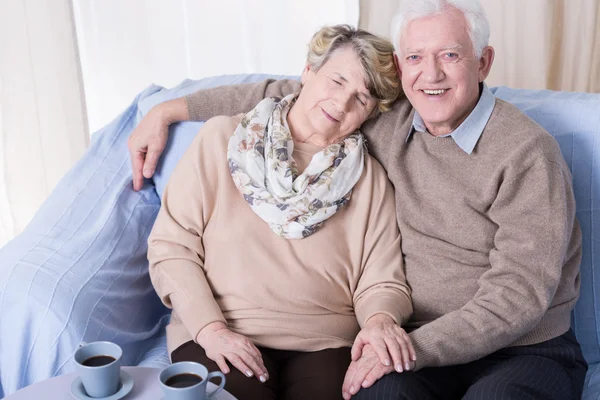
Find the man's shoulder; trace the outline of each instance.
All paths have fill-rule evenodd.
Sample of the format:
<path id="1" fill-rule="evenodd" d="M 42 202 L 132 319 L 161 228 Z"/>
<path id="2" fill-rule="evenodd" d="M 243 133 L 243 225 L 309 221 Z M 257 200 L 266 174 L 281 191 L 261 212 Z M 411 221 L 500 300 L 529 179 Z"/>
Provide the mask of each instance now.
<path id="1" fill-rule="evenodd" d="M 411 128 L 414 109 L 406 97 L 402 95 L 393 105 L 391 110 L 380 115 L 375 119 L 367 121 L 361 128 L 361 130 L 367 139 L 372 156 L 374 157 L 386 168 L 390 153 L 400 150 Z"/>
<path id="2" fill-rule="evenodd" d="M 486 127 L 482 136 L 482 145 L 491 144 L 498 148 L 506 148 L 506 154 L 515 154 L 520 153 L 524 156 L 526 154 L 544 156 L 549 161 L 563 163 L 564 161 L 560 149 L 556 140 L 549 132 L 519 109 L 515 106 L 501 99 L 496 99 L 494 110 Z"/>
<path id="3" fill-rule="evenodd" d="M 552 137 L 545 129 L 514 105 L 501 99 L 496 98 L 496 103 L 488 124 L 485 129 L 496 129 L 504 132 L 505 135 L 514 136 L 515 139 L 520 139 L 525 141 L 532 140 L 543 140 L 552 139 Z"/>
<path id="4" fill-rule="evenodd" d="M 376 141 L 383 135 L 393 135 L 399 133 L 403 133 L 404 130 L 408 131 L 408 129 L 412 124 L 413 107 L 409 101 L 405 96 L 402 96 L 393 103 L 392 109 L 379 115 L 376 119 L 368 120 L 361 129 L 367 136 L 370 141 Z"/>

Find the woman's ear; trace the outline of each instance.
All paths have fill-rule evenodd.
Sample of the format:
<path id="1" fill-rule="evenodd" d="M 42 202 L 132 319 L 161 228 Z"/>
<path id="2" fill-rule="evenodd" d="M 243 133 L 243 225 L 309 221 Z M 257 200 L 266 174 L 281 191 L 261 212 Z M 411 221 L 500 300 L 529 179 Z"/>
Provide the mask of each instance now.
<path id="1" fill-rule="evenodd" d="M 302 85 L 304 85 L 305 84 L 307 79 L 308 79 L 309 72 L 311 71 L 311 67 L 310 64 L 307 63 L 302 73 L 301 80 Z"/>

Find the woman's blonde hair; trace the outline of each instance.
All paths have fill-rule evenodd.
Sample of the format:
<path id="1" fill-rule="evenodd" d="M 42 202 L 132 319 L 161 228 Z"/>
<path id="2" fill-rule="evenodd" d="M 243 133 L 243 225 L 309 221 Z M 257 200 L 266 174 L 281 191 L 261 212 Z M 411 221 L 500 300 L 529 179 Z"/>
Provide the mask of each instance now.
<path id="1" fill-rule="evenodd" d="M 370 93 L 377 101 L 375 109 L 384 112 L 390 110 L 392 104 L 401 93 L 401 83 L 394 62 L 394 47 L 388 40 L 365 31 L 348 25 L 325 26 L 314 34 L 309 44 L 309 49 L 307 57 L 307 62 L 311 67 L 316 72 L 325 64 L 336 50 L 347 47 L 351 47 L 357 55 L 363 67 L 367 80 L 366 85 Z"/>

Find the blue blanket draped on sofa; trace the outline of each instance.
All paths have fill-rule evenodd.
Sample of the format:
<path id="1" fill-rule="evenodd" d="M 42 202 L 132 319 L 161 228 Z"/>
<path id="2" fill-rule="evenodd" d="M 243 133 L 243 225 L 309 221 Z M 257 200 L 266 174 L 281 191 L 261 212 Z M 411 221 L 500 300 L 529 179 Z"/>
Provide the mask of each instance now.
<path id="1" fill-rule="evenodd" d="M 147 271 L 146 240 L 160 206 L 160 196 L 173 168 L 203 123 L 186 122 L 172 125 L 167 151 L 161 159 L 157 173 L 139 193 L 132 190 L 127 138 L 142 116 L 155 104 L 211 86 L 262 80 L 266 75 L 239 75 L 208 78 L 198 81 L 187 81 L 169 90 L 152 85 L 137 96 L 129 107 L 109 125 L 93 135 L 91 146 L 82 158 L 61 181 L 24 231 L 0 250 L 0 398 L 35 382 L 73 371 L 72 353 L 81 341 L 112 340 L 123 347 L 125 365 L 162 366 L 168 363 L 164 328 L 168 320 L 168 310 L 161 305 L 151 286 Z M 594 257 L 600 254 L 600 238 L 594 231 L 595 226 L 600 227 L 600 166 L 595 155 L 600 146 L 600 95 L 592 94 L 513 89 L 502 87 L 492 89 L 497 96 L 516 105 L 551 133 L 557 140 L 573 175 L 578 217 L 584 234 L 581 296 L 573 313 L 573 326 L 590 366 L 583 399 L 600 399 L 600 329 L 598 313 L 600 309 L 600 285 L 595 284 L 600 265 Z"/>

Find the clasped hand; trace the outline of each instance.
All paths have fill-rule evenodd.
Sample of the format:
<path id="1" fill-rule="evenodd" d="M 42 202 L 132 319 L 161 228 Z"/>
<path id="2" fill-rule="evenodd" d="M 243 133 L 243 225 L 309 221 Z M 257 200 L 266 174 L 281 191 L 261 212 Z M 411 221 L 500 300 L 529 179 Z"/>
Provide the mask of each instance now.
<path id="1" fill-rule="evenodd" d="M 345 377 L 342 389 L 344 399 L 350 399 L 352 395 L 356 394 L 360 388 L 367 388 L 383 376 L 395 370 L 398 372 L 413 369 L 416 361 L 416 354 L 408 334 L 388 316 L 384 314 L 377 314 L 370 318 L 357 336 L 351 351 L 352 360 Z"/>

